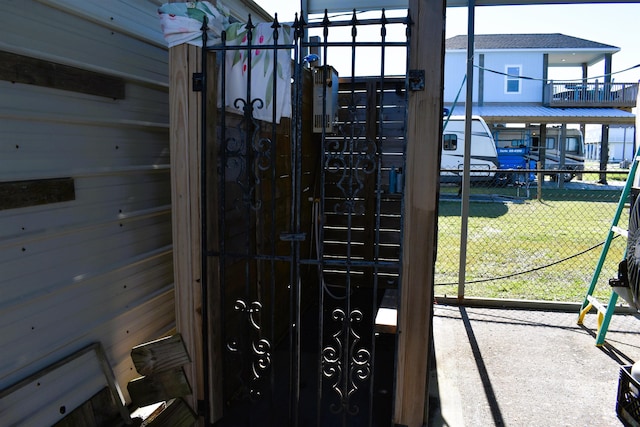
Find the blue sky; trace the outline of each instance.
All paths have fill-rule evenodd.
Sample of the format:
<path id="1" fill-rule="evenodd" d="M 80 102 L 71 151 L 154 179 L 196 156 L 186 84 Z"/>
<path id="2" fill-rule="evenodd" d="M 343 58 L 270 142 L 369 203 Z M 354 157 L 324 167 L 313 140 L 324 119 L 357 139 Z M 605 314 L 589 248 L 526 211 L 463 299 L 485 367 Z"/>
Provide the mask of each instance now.
<path id="1" fill-rule="evenodd" d="M 619 47 L 620 51 L 613 55 L 612 64 L 615 82 L 638 82 L 640 78 L 640 67 L 623 73 L 615 73 L 640 64 L 640 3 L 633 4 L 599 4 L 520 6 L 485 6 L 476 8 L 475 34 L 551 33 L 559 33 Z M 277 12 L 280 22 L 293 21 L 294 13 L 300 9 L 300 2 L 295 0 L 255 0 L 259 5 L 272 15 Z M 467 33 L 467 8 L 447 8 L 446 38 Z M 577 68 L 561 72 L 556 78 L 581 78 L 581 70 Z M 603 71 L 603 63 L 589 69 L 589 76 L 601 75 Z"/>

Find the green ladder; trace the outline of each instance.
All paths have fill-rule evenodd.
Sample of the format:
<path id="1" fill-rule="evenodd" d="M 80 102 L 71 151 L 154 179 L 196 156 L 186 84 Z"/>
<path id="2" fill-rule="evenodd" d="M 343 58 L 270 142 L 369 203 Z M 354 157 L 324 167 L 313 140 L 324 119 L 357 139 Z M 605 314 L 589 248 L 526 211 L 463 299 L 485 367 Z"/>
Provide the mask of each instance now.
<path id="1" fill-rule="evenodd" d="M 639 147 L 634 158 L 613 219 L 603 246 L 602 251 L 585 298 L 581 306 L 577 324 L 582 325 L 586 314 L 593 308 L 597 308 L 597 324 L 596 345 L 600 346 L 604 344 L 605 338 L 618 298 L 618 293 L 612 289 L 608 304 L 604 305 L 593 296 L 594 291 L 612 241 L 616 235 L 628 236 L 627 230 L 617 226 L 632 187 L 640 158 L 640 147 Z M 624 256 L 626 258 L 626 249 Z"/>

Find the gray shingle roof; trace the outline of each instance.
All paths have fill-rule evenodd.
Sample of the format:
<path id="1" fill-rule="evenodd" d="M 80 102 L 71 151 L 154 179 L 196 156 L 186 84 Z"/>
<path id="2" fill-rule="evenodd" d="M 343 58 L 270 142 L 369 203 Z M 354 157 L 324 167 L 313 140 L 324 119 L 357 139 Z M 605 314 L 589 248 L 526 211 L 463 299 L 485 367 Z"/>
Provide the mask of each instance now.
<path id="1" fill-rule="evenodd" d="M 613 46 L 557 33 L 550 34 L 497 34 L 475 35 L 474 39 L 475 43 L 474 45 L 476 50 L 508 49 L 539 49 L 551 51 L 555 49 L 587 49 L 608 50 L 612 52 L 616 52 L 620 50 L 618 47 Z M 467 35 L 459 35 L 446 40 L 446 49 L 466 49 L 467 45 Z"/>

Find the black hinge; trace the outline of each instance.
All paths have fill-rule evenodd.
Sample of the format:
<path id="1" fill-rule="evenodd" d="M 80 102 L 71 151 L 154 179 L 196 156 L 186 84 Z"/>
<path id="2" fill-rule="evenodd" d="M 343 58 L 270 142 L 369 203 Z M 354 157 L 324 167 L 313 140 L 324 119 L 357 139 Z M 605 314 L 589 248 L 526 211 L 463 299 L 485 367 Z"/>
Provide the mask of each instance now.
<path id="1" fill-rule="evenodd" d="M 193 73 L 192 78 L 192 87 L 194 92 L 201 92 L 203 89 L 203 73 Z"/>

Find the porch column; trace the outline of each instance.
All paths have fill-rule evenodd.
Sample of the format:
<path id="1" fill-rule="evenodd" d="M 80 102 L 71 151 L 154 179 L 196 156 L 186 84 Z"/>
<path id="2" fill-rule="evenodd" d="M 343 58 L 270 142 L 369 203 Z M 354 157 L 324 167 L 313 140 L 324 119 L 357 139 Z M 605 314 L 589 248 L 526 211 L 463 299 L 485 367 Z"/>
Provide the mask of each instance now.
<path id="1" fill-rule="evenodd" d="M 439 173 L 443 101 L 442 96 L 443 80 L 445 1 L 409 0 L 409 8 L 414 24 L 411 29 L 410 70 L 425 70 L 424 89 L 409 93 L 407 136 L 407 156 L 405 182 L 405 206 L 402 278 L 402 289 L 398 314 L 398 356 L 396 376 L 397 380 L 393 421 L 397 424 L 413 427 L 422 427 L 428 421 L 428 368 L 432 337 L 432 316 L 433 290 Z"/>
<path id="2" fill-rule="evenodd" d="M 600 164 L 600 171 L 606 171 L 608 162 L 609 146 L 609 125 L 602 125 L 601 130 L 601 141 Z M 599 183 L 603 184 L 607 184 L 607 177 L 606 173 L 600 173 Z"/>
<path id="3" fill-rule="evenodd" d="M 602 100 L 609 100 L 610 98 L 612 78 L 611 74 L 612 72 L 612 54 L 608 53 L 604 55 L 604 85 L 603 96 Z"/>

